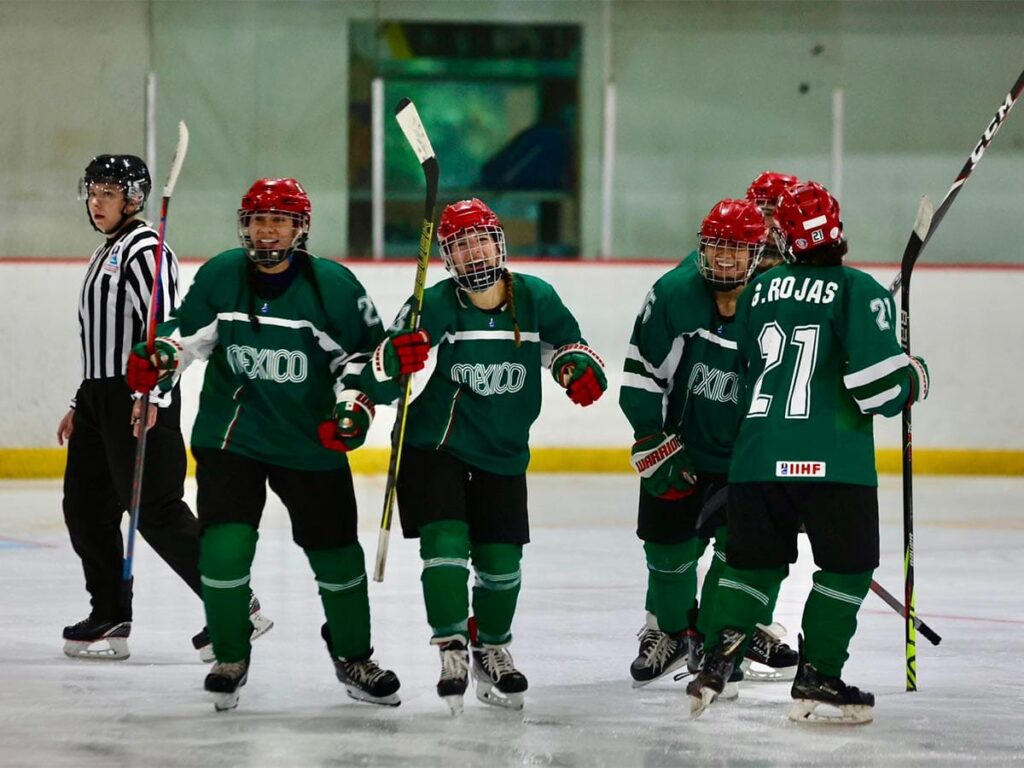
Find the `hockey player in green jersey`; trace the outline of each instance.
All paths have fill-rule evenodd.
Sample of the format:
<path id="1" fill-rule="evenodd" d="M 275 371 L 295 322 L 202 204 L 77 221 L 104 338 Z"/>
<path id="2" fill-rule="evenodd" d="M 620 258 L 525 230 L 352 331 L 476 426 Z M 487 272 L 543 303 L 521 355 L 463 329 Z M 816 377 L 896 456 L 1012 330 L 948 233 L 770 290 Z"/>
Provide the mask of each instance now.
<path id="1" fill-rule="evenodd" d="M 760 276 L 748 286 L 737 307 L 736 331 L 743 382 L 743 417 L 729 469 L 727 560 L 709 630 L 704 668 L 688 687 L 695 717 L 722 691 L 739 649 L 764 605 L 774 600 L 791 563 L 796 562 L 798 529 L 805 525 L 817 568 L 803 614 L 800 662 L 791 692 L 795 702 L 789 716 L 795 720 L 871 721 L 874 695 L 848 685 L 840 678 L 856 626 L 857 613 L 879 561 L 878 505 L 873 433 L 873 415 L 894 416 L 908 403 L 926 398 L 929 374 L 922 358 L 904 355 L 896 336 L 894 302 L 884 287 L 866 273 L 841 264 L 847 250 L 838 203 L 822 186 L 810 182 L 783 191 L 775 215 L 787 263 Z M 838 708 L 840 716 L 816 711 L 822 703 Z"/>
<path id="2" fill-rule="evenodd" d="M 357 538 L 357 509 L 346 452 L 362 445 L 374 414 L 373 402 L 353 385 L 375 345 L 383 368 L 395 375 L 420 369 L 427 353 L 408 355 L 417 345 L 407 345 L 404 366 L 395 350 L 409 335 L 387 340 L 373 304 L 349 269 L 305 251 L 312 209 L 306 192 L 295 179 L 259 179 L 244 196 L 237 216 L 242 247 L 221 253 L 202 266 L 180 308 L 161 326 L 152 357 L 140 343 L 129 360 L 129 384 L 137 391 L 170 387 L 189 363 L 208 359 L 191 445 L 197 464 L 200 565 L 203 596 L 216 662 L 204 681 L 219 710 L 236 707 L 239 687 L 246 682 L 250 659 L 248 602 L 250 574 L 268 483 L 289 510 L 294 541 L 304 549 L 316 578 L 326 619 L 322 632 L 337 675 L 351 697 L 376 704 L 399 705 L 397 676 L 373 662 L 364 556 Z"/>
<path id="3" fill-rule="evenodd" d="M 798 177 L 776 172 L 764 171 L 755 178 L 748 188 L 746 194 L 746 198 L 756 203 L 764 216 L 769 229 L 770 234 L 759 262 L 756 272 L 761 273 L 783 262 L 783 257 L 778 248 L 777 239 L 772 233 L 775 228 L 774 213 L 780 195 L 786 188 L 800 184 Z"/>
<path id="4" fill-rule="evenodd" d="M 705 631 L 725 558 L 725 484 L 732 442 L 740 415 L 734 320 L 736 302 L 756 267 L 768 236 L 765 219 L 752 201 L 726 199 L 716 203 L 701 224 L 698 250 L 653 285 L 635 322 L 626 357 L 619 403 L 634 430 L 633 463 L 641 477 L 637 534 L 644 543 L 648 572 L 647 623 L 640 633 L 640 650 L 630 669 L 634 687 L 641 687 L 687 663 L 693 673 L 698 668 Z M 763 623 L 750 647 L 750 658 L 773 669 L 760 675 L 764 680 L 793 676 L 797 653 L 778 640 L 784 630 L 771 623 L 773 604 L 757 620 Z M 715 540 L 715 553 L 701 592 L 700 610 L 696 612 L 697 563 L 712 536 Z"/>
<path id="5" fill-rule="evenodd" d="M 433 644 L 439 646 L 442 669 L 437 691 L 457 715 L 469 678 L 470 650 L 477 697 L 485 703 L 519 709 L 522 705 L 527 678 L 515 668 L 510 652 L 511 628 L 520 587 L 520 563 L 523 545 L 529 541 L 526 471 L 529 460 L 528 433 L 541 408 L 542 370 L 547 367 L 574 402 L 585 407 L 600 397 L 607 384 L 602 361 L 583 339 L 577 323 L 552 286 L 536 277 L 507 271 L 504 233 L 498 217 L 479 199 L 450 204 L 442 213 L 436 236 L 450 277 L 426 289 L 420 322 L 433 344 L 425 370 L 415 376 L 396 491 L 404 536 L 420 539 L 423 591 Z M 398 396 L 398 385 L 376 356 L 362 373 L 364 389 L 378 402 L 390 402 Z M 470 561 L 475 569 L 471 620 L 467 583 Z M 409 303 L 397 318 L 394 328 L 404 327 Z"/>

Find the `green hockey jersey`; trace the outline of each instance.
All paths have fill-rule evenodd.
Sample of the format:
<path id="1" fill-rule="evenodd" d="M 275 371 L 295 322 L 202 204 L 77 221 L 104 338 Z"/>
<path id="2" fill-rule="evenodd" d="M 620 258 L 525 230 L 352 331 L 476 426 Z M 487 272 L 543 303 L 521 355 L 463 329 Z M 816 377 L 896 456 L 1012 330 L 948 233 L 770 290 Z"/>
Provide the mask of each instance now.
<path id="1" fill-rule="evenodd" d="M 635 321 L 625 360 L 619 404 L 633 428 L 636 439 L 661 431 L 679 435 L 698 472 L 726 473 L 740 415 L 735 324 L 719 315 L 712 290 L 698 272 L 695 251 L 656 282 L 649 292 Z"/>
<path id="2" fill-rule="evenodd" d="M 730 481 L 827 481 L 877 486 L 872 416 L 899 414 L 910 393 L 909 361 L 897 341 L 894 303 L 887 290 L 867 273 L 848 267 L 787 264 L 772 269 L 750 284 L 737 304 L 737 337 L 743 380 L 743 417 L 730 468 Z"/>
<path id="3" fill-rule="evenodd" d="M 529 462 L 529 432 L 541 408 L 541 377 L 557 350 L 568 343 L 584 343 L 577 322 L 551 285 L 536 277 L 515 272 L 512 276 L 514 309 L 520 333 L 520 346 L 516 346 L 512 314 L 507 304 L 490 312 L 476 308 L 450 278 L 426 289 L 420 324 L 431 336 L 431 350 L 424 369 L 413 375 L 413 399 L 408 410 L 405 443 L 419 448 L 445 450 L 468 464 L 496 474 L 515 475 L 525 472 Z M 392 402 L 400 395 L 396 381 L 377 382 L 369 365 L 362 373 L 362 388 L 378 403 Z M 404 328 L 412 300 L 400 312 L 393 328 Z"/>
<path id="4" fill-rule="evenodd" d="M 320 470 L 342 467 L 348 462 L 345 454 L 324 448 L 318 440 L 317 424 L 331 415 L 337 392 L 354 383 L 373 348 L 385 335 L 373 304 L 351 270 L 335 262 L 309 256 L 311 272 L 301 269 L 281 295 L 271 299 L 253 295 L 248 276 L 249 262 L 245 250 L 236 248 L 220 254 L 201 266 L 184 300 L 168 322 L 160 325 L 158 334 L 174 338 L 184 347 L 179 372 L 193 360 L 209 359 L 191 439 L 192 445 L 233 451 L 264 462 L 297 469 Z M 258 323 L 250 321 L 251 310 Z"/>

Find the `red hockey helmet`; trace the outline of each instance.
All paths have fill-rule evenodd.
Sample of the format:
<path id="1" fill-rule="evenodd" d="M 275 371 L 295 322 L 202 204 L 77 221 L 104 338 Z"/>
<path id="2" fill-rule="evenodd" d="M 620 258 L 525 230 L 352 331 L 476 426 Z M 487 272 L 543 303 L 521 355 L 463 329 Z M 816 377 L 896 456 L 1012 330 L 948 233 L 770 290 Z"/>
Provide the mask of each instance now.
<path id="1" fill-rule="evenodd" d="M 488 206 L 476 197 L 451 204 L 443 210 L 437 230 L 437 237 L 446 268 L 458 285 L 464 289 L 473 292 L 483 291 L 495 284 L 505 272 L 507 257 L 504 233 L 500 220 Z"/>
<path id="2" fill-rule="evenodd" d="M 746 193 L 746 199 L 753 201 L 761 208 L 762 212 L 768 215 L 772 213 L 783 190 L 801 183 L 797 177 L 786 174 L 768 171 L 763 171 L 749 186 Z"/>
<path id="3" fill-rule="evenodd" d="M 784 190 L 780 197 L 774 216 L 777 234 L 780 238 L 779 249 L 788 259 L 795 260 L 807 252 L 844 241 L 843 230 L 839 204 L 826 188 L 815 182 L 807 182 Z"/>
<path id="4" fill-rule="evenodd" d="M 311 220 L 311 205 L 308 195 L 300 183 L 292 178 L 274 179 L 264 178 L 256 181 L 243 196 L 238 214 L 239 237 L 251 260 L 258 264 L 273 265 L 289 257 L 296 248 L 302 246 L 309 233 Z M 283 248 L 265 249 L 257 248 L 250 237 L 249 226 L 253 216 L 257 214 L 273 213 L 285 215 L 291 219 L 296 232 L 289 246 Z"/>
<path id="5" fill-rule="evenodd" d="M 763 215 L 757 205 L 749 200 L 727 199 L 717 202 L 703 221 L 699 233 L 698 268 L 704 280 L 716 290 L 730 290 L 746 284 L 757 265 L 768 238 L 768 228 Z"/>

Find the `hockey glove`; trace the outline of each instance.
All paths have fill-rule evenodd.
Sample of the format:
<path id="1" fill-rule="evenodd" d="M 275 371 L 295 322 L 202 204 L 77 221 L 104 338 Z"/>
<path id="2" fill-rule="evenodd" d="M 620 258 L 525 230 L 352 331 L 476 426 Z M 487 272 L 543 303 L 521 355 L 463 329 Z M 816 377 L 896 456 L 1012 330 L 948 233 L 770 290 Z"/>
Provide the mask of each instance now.
<path id="1" fill-rule="evenodd" d="M 924 401 L 929 393 L 929 373 L 927 365 L 923 357 L 917 356 L 910 356 L 909 360 L 910 384 L 910 403 Z"/>
<path id="2" fill-rule="evenodd" d="M 157 337 L 154 342 L 153 354 L 147 354 L 147 346 L 145 342 L 140 342 L 134 346 L 128 360 L 126 376 L 127 382 L 132 391 L 145 394 L 158 386 L 162 390 L 170 389 L 173 379 L 173 374 L 179 367 L 182 348 L 175 340 L 165 337 Z"/>
<path id="3" fill-rule="evenodd" d="M 585 407 L 599 399 L 608 386 L 603 362 L 596 352 L 585 345 L 576 343 L 563 346 L 556 353 L 552 360 L 551 368 L 554 378 L 566 389 L 567 395 L 574 403 Z"/>
<path id="4" fill-rule="evenodd" d="M 318 430 L 321 443 L 328 449 L 343 452 L 349 452 L 363 445 L 375 414 L 374 404 L 364 393 L 353 390 L 344 390 L 338 395 L 332 419 L 321 422 Z"/>
<path id="5" fill-rule="evenodd" d="M 424 328 L 411 331 L 404 331 L 386 339 L 374 350 L 371 361 L 373 373 L 377 381 L 384 382 L 411 374 L 422 369 L 430 352 L 430 336 Z"/>
<path id="6" fill-rule="evenodd" d="M 646 492 L 659 498 L 670 500 L 684 498 L 692 494 L 697 480 L 691 460 L 678 436 L 659 432 L 640 439 L 635 442 L 632 448 L 631 462 L 641 477 L 641 485 Z"/>

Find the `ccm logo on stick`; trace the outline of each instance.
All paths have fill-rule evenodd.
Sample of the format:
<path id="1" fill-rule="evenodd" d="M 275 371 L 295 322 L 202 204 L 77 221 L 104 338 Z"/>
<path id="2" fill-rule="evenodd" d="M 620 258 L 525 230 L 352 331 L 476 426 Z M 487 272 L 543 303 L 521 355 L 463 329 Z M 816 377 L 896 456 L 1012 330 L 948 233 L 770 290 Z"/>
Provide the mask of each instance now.
<path id="1" fill-rule="evenodd" d="M 826 477 L 826 463 L 815 461 L 780 461 L 776 463 L 776 477 Z"/>

